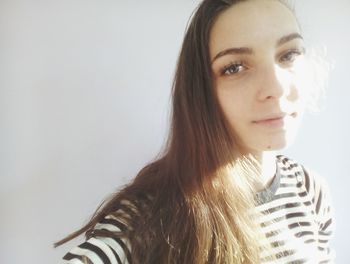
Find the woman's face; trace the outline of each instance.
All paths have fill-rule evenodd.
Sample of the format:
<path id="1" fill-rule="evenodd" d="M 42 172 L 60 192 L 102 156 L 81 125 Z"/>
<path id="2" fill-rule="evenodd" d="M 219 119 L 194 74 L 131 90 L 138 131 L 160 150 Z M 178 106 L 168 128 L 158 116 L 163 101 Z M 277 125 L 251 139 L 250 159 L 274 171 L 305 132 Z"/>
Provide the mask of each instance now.
<path id="1" fill-rule="evenodd" d="M 286 147 L 293 139 L 300 121 L 304 107 L 302 85 L 298 85 L 298 75 L 300 75 L 304 59 L 304 54 L 303 42 L 297 22 L 292 12 L 282 4 L 275 0 L 252 0 L 241 2 L 231 7 L 220 15 L 214 24 L 210 34 L 209 49 L 214 80 L 214 84 L 220 105 L 241 146 L 248 152 L 260 152 L 268 150 L 276 150 Z"/>

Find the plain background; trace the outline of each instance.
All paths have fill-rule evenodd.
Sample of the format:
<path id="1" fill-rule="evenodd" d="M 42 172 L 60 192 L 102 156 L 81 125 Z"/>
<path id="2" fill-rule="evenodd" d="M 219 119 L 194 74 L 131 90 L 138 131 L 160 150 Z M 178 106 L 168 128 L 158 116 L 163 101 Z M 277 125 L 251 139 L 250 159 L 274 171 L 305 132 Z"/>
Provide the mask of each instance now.
<path id="1" fill-rule="evenodd" d="M 154 158 L 165 141 L 168 121 L 171 83 L 179 50 L 187 21 L 199 0 L 162 1 L 158 0 L 140 1 L 54 0 L 0 0 L 0 177 L 0 263 L 18 264 L 23 263 L 57 263 L 67 250 L 83 240 L 77 239 L 57 249 L 53 249 L 52 243 L 84 224 L 103 199 L 126 183 L 149 161 Z M 350 95 L 349 66 L 350 57 L 349 46 L 350 2 L 346 0 L 310 0 L 297 2 L 297 13 L 307 41 L 310 45 L 327 47 L 328 55 L 334 66 L 331 75 L 326 101 L 323 105 L 323 111 L 316 115 L 307 115 L 295 145 L 284 153 L 317 171 L 327 179 L 332 193 L 337 223 L 337 228 L 333 244 L 337 252 L 337 263 L 349 263 L 347 256 L 350 218 L 347 192 L 350 185 L 348 163 L 350 145 L 349 134 Z"/>

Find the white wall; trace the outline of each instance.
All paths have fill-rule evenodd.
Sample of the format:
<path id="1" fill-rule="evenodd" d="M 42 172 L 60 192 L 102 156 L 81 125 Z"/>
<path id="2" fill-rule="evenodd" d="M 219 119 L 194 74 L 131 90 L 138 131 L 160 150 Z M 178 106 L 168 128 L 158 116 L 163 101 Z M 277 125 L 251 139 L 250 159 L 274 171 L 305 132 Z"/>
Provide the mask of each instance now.
<path id="1" fill-rule="evenodd" d="M 177 57 L 187 20 L 199 0 L 159 1 L 98 1 L 94 0 L 78 1 L 0 0 L 0 175 L 2 180 L 0 187 L 0 263 L 58 263 L 61 256 L 80 240 L 76 240 L 56 249 L 52 249 L 52 243 L 85 223 L 103 198 L 133 177 L 137 171 L 156 155 L 166 136 L 170 88 Z M 349 104 L 350 93 L 348 76 L 349 46 L 350 1 L 344 0 L 329 1 L 310 0 L 297 3 L 298 14 L 310 43 L 326 45 L 335 64 L 330 83 L 326 109 L 319 116 L 307 116 L 298 141 L 287 153 L 318 171 L 328 180 L 333 196 L 338 225 L 334 245 L 337 251 L 338 263 L 346 263 L 346 256 L 349 214 L 346 193 L 350 175 L 347 169 L 347 151 L 350 147 Z"/>

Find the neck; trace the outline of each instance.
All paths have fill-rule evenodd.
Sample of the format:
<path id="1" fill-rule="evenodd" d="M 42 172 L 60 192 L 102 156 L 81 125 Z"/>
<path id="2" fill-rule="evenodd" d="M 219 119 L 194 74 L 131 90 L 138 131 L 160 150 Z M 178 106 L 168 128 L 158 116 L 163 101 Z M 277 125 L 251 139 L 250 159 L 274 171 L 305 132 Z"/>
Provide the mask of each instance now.
<path id="1" fill-rule="evenodd" d="M 262 190 L 270 185 L 273 179 L 276 172 L 276 157 L 277 153 L 274 151 L 265 151 L 263 152 L 254 154 L 255 159 L 256 159 L 260 166 L 258 170 L 261 176 L 261 182 L 256 186 L 257 190 L 258 191 Z"/>

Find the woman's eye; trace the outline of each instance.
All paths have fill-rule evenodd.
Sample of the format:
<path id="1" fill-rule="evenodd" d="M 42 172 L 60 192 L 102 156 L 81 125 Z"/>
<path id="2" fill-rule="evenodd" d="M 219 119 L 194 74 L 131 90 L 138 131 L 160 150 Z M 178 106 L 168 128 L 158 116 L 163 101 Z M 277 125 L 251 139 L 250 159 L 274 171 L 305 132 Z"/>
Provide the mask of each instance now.
<path id="1" fill-rule="evenodd" d="M 293 50 L 289 51 L 281 57 L 280 61 L 284 63 L 289 63 L 294 62 L 297 57 L 303 54 L 304 54 L 304 52 L 299 50 Z"/>
<path id="2" fill-rule="evenodd" d="M 245 68 L 242 63 L 234 63 L 232 64 L 231 64 L 225 67 L 224 68 L 222 71 L 222 75 L 231 75 L 236 74 L 244 70 Z"/>

